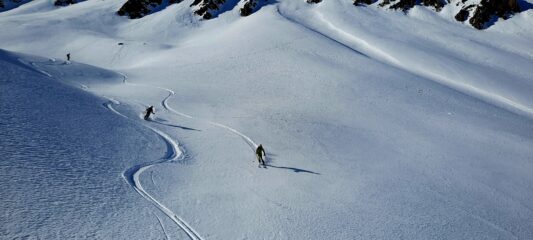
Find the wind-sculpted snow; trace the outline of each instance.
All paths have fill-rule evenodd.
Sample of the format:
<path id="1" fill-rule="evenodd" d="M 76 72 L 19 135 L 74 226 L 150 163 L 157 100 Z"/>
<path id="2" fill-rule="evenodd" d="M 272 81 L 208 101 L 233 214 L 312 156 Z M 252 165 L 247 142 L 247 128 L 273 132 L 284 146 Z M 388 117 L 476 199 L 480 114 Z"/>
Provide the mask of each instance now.
<path id="1" fill-rule="evenodd" d="M 147 192 L 143 187 L 140 180 L 141 174 L 156 165 L 169 162 L 178 161 L 184 159 L 183 151 L 180 149 L 178 143 L 169 136 L 161 131 L 149 126 L 145 126 L 148 128 L 160 137 L 164 141 L 167 146 L 167 155 L 157 161 L 144 163 L 135 165 L 126 170 L 123 174 L 124 179 L 142 196 L 146 199 L 151 202 L 180 227 L 188 236 L 192 240 L 200 240 L 202 239 L 198 233 L 183 220 L 171 210 Z M 112 106 L 113 101 L 105 104 L 108 109 L 120 116 L 127 118 L 127 117 L 116 110 Z"/>
<path id="2" fill-rule="evenodd" d="M 138 137 L 144 135 L 142 129 L 109 113 L 99 104 L 101 100 L 84 91 L 62 84 L 34 69 L 30 71 L 31 65 L 21 65 L 20 58 L 23 62 L 34 61 L 47 62 L 47 59 L 28 59 L 28 56 L 11 54 L 0 50 L 0 105 L 4 110 L 0 112 L 2 137 L 0 141 L 0 178 L 3 185 L 0 193 L 3 197 L 1 211 L 3 215 L 0 227 L 0 238 L 10 239 L 27 238 L 60 239 L 91 238 L 106 238 L 117 233 L 117 228 L 143 239 L 156 238 L 160 233 L 147 231 L 145 223 L 156 221 L 155 217 L 147 215 L 143 201 L 138 201 L 136 196 L 129 194 L 130 190 L 119 177 L 122 170 L 129 164 L 156 156 L 150 152 L 159 147 L 152 148 L 150 142 L 158 139 L 150 136 Z M 147 221 L 143 223 L 134 221 L 141 216 L 147 216 Z"/>
<path id="3" fill-rule="evenodd" d="M 167 148 L 165 156 L 159 160 L 154 162 L 146 162 L 139 164 L 137 164 L 127 169 L 123 174 L 124 179 L 142 196 L 151 202 L 173 221 L 193 240 L 202 239 L 198 233 L 193 229 L 183 220 L 171 210 L 156 199 L 145 190 L 141 184 L 141 175 L 152 167 L 164 163 L 178 161 L 182 160 L 184 157 L 183 151 L 179 148 L 178 143 L 165 133 L 151 126 L 145 125 L 145 127 L 157 135 L 165 144 Z M 43 59 L 31 58 L 25 57 L 21 58 L 11 54 L 2 52 L 0 59 L 4 58 L 13 59 L 2 63 L 3 68 L 7 67 L 7 73 L 12 76 L 10 65 L 18 66 L 22 69 L 27 69 L 22 67 L 28 66 L 27 71 L 33 68 L 36 73 L 43 74 L 45 78 L 50 78 L 46 84 L 54 86 L 54 78 L 56 82 L 61 79 L 41 69 L 45 66 L 52 69 L 46 69 L 52 72 L 65 74 L 74 70 L 84 70 L 95 71 L 95 69 L 85 69 L 82 67 L 70 67 L 69 65 L 61 64 L 54 64 L 55 61 L 47 61 Z M 17 143 L 16 140 L 21 137 L 12 135 L 10 133 L 24 135 L 24 132 L 18 130 L 19 122 L 5 127 L 10 127 L 14 130 L 7 131 L 8 135 L 15 139 L 6 140 L 7 145 L 3 144 L 7 149 L 2 148 L 2 153 L 7 156 L 11 156 L 14 158 L 8 158 L 11 160 L 24 160 L 28 157 L 26 155 L 18 156 L 16 146 L 24 144 L 25 143 Z M 112 112 L 125 119 L 129 119 L 126 115 L 121 113 L 114 108 L 113 105 L 119 105 L 120 102 L 112 98 L 105 97 L 109 100 L 103 104 L 108 109 Z M 13 95 L 9 94 L 3 101 L 6 105 L 1 106 L 6 108 L 10 105 L 22 111 L 25 109 L 21 108 L 18 108 L 12 100 Z M 53 114 L 56 108 L 65 107 L 63 104 L 55 107 L 49 107 L 45 108 L 46 112 L 49 116 L 44 115 L 43 117 L 53 118 L 58 117 Z M 45 150 L 43 156 L 43 161 L 46 161 L 46 158 L 53 156 L 54 152 L 49 153 Z M 23 84 L 27 84 L 33 88 L 38 89 L 39 84 L 35 82 L 22 83 Z M 40 125 L 49 131 L 53 129 L 46 128 L 47 120 L 42 118 Z M 17 236 L 10 232 L 12 227 L 5 226 L 9 228 L 3 229 L 3 231 L 7 231 L 8 236 Z M 43 235 L 39 234 L 39 236 L 52 236 L 56 237 L 63 236 L 77 236 L 75 235 L 62 235 L 67 233 L 63 233 L 60 235 Z M 110 154 L 106 157 L 111 160 L 117 160 L 112 157 L 120 155 Z M 50 212 L 48 217 L 56 217 L 59 213 Z M 9 168 L 14 167 L 7 162 L 2 163 Z M 76 112 L 71 110 L 68 114 L 72 114 L 76 117 Z M 40 172 L 38 176 L 42 175 L 46 176 L 47 172 Z M 91 86 L 82 85 L 85 86 L 85 90 L 90 90 Z M 84 160 L 88 162 L 93 162 L 98 159 Z M 5 189 L 6 195 L 12 189 Z M 17 192 L 10 192 L 12 195 L 16 196 Z M 142 156 L 151 156 L 151 154 L 142 154 Z M 86 234 L 82 231 L 74 234 Z M 47 101 L 46 104 L 54 104 L 53 102 Z M 24 113 L 17 112 L 17 115 L 24 115 Z M 89 102 L 89 104 L 95 104 L 97 101 Z M 19 118 L 14 115 L 13 114 L 13 120 Z M 59 165 L 63 161 L 60 157 L 59 160 Z M 66 94 L 57 92 L 59 96 Z M 104 181 L 110 181 L 110 179 L 100 179 Z M 26 233 L 35 234 L 31 230 Z M 24 72 L 14 68 L 14 71 Z M 101 75 L 105 75 L 105 71 L 102 71 Z M 19 63 L 28 64 L 19 66 Z M 11 200 L 6 203 L 10 206 Z M 11 80 L 14 82 L 19 82 L 19 80 Z M 94 144 L 98 142 L 92 142 L 89 144 Z M 93 231 L 97 229 L 87 229 Z M 64 169 L 67 170 L 76 170 L 74 169 Z M 77 90 L 69 90 L 74 92 Z M 13 94 L 17 94 L 16 90 Z M 7 128 L 3 128 L 3 130 L 7 130 Z M 38 216 L 35 220 L 39 220 Z M 72 163 L 67 164 L 72 166 Z M 95 107 L 99 105 L 96 103 Z M 34 194 L 29 193 L 30 196 Z M 117 184 L 114 180 L 113 183 Z M 21 83 L 15 83 L 20 85 Z M 54 164 L 52 161 L 50 164 Z M 16 208 L 12 210 L 18 210 Z M 79 223 L 83 223 L 83 220 Z M 100 113 L 105 115 L 105 113 Z M 44 200 L 49 200 L 45 198 Z M 82 185 L 77 186 L 81 187 Z"/>
<path id="4" fill-rule="evenodd" d="M 457 60 L 453 59 L 448 60 L 441 58 L 437 58 L 420 52 L 416 49 L 412 49 L 410 55 L 397 55 L 394 50 L 384 50 L 377 44 L 372 44 L 371 41 L 364 38 L 365 34 L 349 33 L 354 30 L 346 30 L 341 27 L 337 26 L 329 20 L 320 12 L 314 10 L 312 18 L 305 18 L 293 19 L 282 12 L 279 13 L 293 22 L 301 23 L 305 27 L 313 30 L 333 39 L 357 52 L 381 62 L 385 63 L 404 70 L 418 76 L 424 77 L 484 100 L 490 103 L 533 118 L 533 108 L 529 103 L 529 94 L 525 93 L 520 97 L 516 96 L 516 92 L 512 92 L 513 95 L 507 95 L 504 89 L 491 88 L 491 85 L 485 85 L 481 79 L 475 79 L 479 71 L 484 72 L 490 72 L 492 69 L 480 69 L 479 67 L 472 69 L 468 69 L 463 64 L 461 75 L 454 74 L 460 66 L 456 64 Z M 501 72 L 496 72 L 492 78 L 501 77 L 500 81 L 505 81 L 503 76 L 508 74 Z M 433 62 L 436 64 L 430 65 L 425 65 L 417 64 L 416 61 L 423 61 L 426 63 Z M 441 65 L 456 66 L 455 68 L 442 68 Z M 409 64 L 414 61 L 416 64 Z M 532 85 L 529 89 L 533 90 Z"/>

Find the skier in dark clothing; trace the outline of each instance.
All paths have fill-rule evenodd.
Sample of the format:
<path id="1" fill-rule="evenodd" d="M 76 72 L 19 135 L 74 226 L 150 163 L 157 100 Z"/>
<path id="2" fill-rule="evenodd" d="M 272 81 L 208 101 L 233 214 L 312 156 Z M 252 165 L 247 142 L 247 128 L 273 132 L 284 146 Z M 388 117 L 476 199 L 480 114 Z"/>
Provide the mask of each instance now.
<path id="1" fill-rule="evenodd" d="M 67 53 L 66 57 L 67 55 L 67 61 L 70 61 L 70 53 Z"/>
<path id="2" fill-rule="evenodd" d="M 266 153 L 261 143 L 257 148 L 256 151 L 256 156 L 258 160 L 258 162 L 264 166 L 265 164 L 263 157 L 264 155 L 266 158 Z"/>
<path id="3" fill-rule="evenodd" d="M 146 113 L 144 117 L 145 120 L 148 120 L 151 114 L 155 114 L 154 108 L 155 107 L 151 106 L 147 108 L 145 112 Z"/>

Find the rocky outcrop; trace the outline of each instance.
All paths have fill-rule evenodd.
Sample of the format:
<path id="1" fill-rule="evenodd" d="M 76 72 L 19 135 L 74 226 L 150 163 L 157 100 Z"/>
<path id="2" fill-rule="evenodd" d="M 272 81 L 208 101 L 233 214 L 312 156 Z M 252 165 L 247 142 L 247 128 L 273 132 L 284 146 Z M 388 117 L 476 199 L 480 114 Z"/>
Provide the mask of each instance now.
<path id="1" fill-rule="evenodd" d="M 379 2 L 379 6 L 382 7 L 389 5 L 391 2 L 391 0 L 387 0 L 383 0 L 380 4 Z M 392 0 L 392 1 L 396 1 L 394 0 Z"/>
<path id="2" fill-rule="evenodd" d="M 238 5 L 241 6 L 240 13 L 241 16 L 248 16 L 259 10 L 261 6 L 266 4 L 268 0 L 229 0 L 231 1 L 223 0 L 194 0 L 190 5 L 194 14 L 206 20 L 214 18 L 224 12 L 232 9 Z M 168 2 L 164 0 L 128 0 L 116 13 L 122 16 L 126 15 L 133 19 L 140 18 L 166 8 L 169 5 L 182 2 L 184 0 L 168 0 Z M 243 1 L 244 5 L 240 5 Z M 72 1 L 70 0 L 62 0 L 65 1 Z"/>
<path id="3" fill-rule="evenodd" d="M 357 6 L 364 5 L 369 5 L 373 3 L 374 2 L 376 1 L 374 0 L 354 0 L 353 3 L 353 4 Z"/>
<path id="4" fill-rule="evenodd" d="M 444 7 L 447 2 L 444 0 L 422 0 L 422 5 L 429 7 L 432 7 L 438 12 Z"/>
<path id="5" fill-rule="evenodd" d="M 195 0 L 191 5 L 191 7 L 197 6 L 198 8 L 193 12 L 197 15 L 200 16 L 204 19 L 210 19 L 218 15 L 218 10 L 223 6 L 226 1 L 224 0 Z"/>
<path id="6" fill-rule="evenodd" d="M 470 16 L 470 13 L 471 9 L 475 7 L 475 5 L 469 5 L 465 7 L 464 7 L 455 15 L 455 19 L 458 21 L 463 22 L 467 20 Z"/>
<path id="7" fill-rule="evenodd" d="M 454 4 L 460 8 L 455 17 L 456 21 L 464 22 L 468 21 L 474 28 L 481 29 L 486 28 L 494 17 L 499 17 L 505 19 L 520 11 L 518 0 L 353 0 L 353 4 L 357 6 L 376 4 L 380 7 L 407 12 L 415 6 L 420 5 L 439 11 L 448 4 Z M 190 6 L 193 10 L 193 13 L 204 19 L 211 19 L 226 11 L 235 7 L 235 5 L 242 6 L 239 12 L 241 16 L 248 16 L 254 13 L 263 5 L 267 4 L 268 0 L 194 0 Z M 132 18 L 141 18 L 147 15 L 160 10 L 171 4 L 181 2 L 184 0 L 168 0 L 168 2 L 161 0 L 128 0 L 120 9 L 117 13 L 120 15 L 126 15 Z M 59 6 L 63 6 L 79 2 L 84 0 L 56 0 L 55 4 Z M 317 4 L 322 2 L 322 0 L 305 0 L 310 4 Z M 4 1 L 26 1 L 24 0 L 0 0 L 0 9 Z M 240 5 L 243 1 L 244 5 Z"/>
<path id="8" fill-rule="evenodd" d="M 83 1 L 85 0 L 56 0 L 54 3 L 55 6 L 67 6 L 69 5 L 78 3 Z"/>
<path id="9" fill-rule="evenodd" d="M 468 21 L 475 29 L 483 29 L 487 27 L 488 23 L 495 17 L 499 17 L 505 19 L 520 11 L 519 0 L 380 0 L 378 6 L 381 7 L 388 7 L 389 9 L 400 10 L 406 12 L 418 4 L 432 8 L 436 11 L 439 11 L 448 4 L 454 3 L 458 6 L 464 5 L 463 6 L 460 11 L 456 13 L 455 18 L 458 21 L 463 22 Z M 377 1 L 371 0 L 354 0 L 353 2 L 356 6 L 372 4 Z"/>
<path id="10" fill-rule="evenodd" d="M 2 0 L 0 0 L 0 9 L 5 7 L 5 6 Z"/>
<path id="11" fill-rule="evenodd" d="M 396 3 L 395 4 L 396 0 L 385 0 L 381 2 L 379 6 L 383 7 L 391 4 L 390 9 L 392 9 L 406 11 L 407 11 L 415 6 L 420 1 L 414 0 L 400 0 Z M 437 11 L 440 11 L 445 4 L 446 4 L 446 0 L 421 0 L 421 4 L 425 6 L 432 7 Z M 366 4 L 372 4 L 370 3 L 366 3 L 371 1 L 367 0 L 356 0 L 356 2 L 363 2 Z"/>
<path id="12" fill-rule="evenodd" d="M 252 14 L 256 9 L 259 0 L 250 0 L 246 1 L 242 8 L 240 10 L 240 15 L 243 16 L 248 16 Z"/>
<path id="13" fill-rule="evenodd" d="M 128 0 L 117 12 L 118 15 L 123 16 L 127 16 L 132 19 L 142 18 L 142 17 L 160 10 L 166 8 L 168 5 L 181 2 L 183 0 L 169 0 L 167 4 L 162 0 Z M 70 0 L 65 0 L 68 1 Z"/>
<path id="14" fill-rule="evenodd" d="M 496 16 L 504 19 L 508 18 L 515 13 L 520 11 L 520 8 L 516 0 L 482 0 L 480 4 L 476 7 L 473 15 L 469 21 L 472 26 L 478 29 L 484 29 L 486 24 L 490 21 L 492 17 Z"/>
<path id="15" fill-rule="evenodd" d="M 416 0 L 398 0 L 400 1 L 390 6 L 392 7 L 389 8 L 397 10 L 407 11 L 412 8 L 416 4 Z"/>

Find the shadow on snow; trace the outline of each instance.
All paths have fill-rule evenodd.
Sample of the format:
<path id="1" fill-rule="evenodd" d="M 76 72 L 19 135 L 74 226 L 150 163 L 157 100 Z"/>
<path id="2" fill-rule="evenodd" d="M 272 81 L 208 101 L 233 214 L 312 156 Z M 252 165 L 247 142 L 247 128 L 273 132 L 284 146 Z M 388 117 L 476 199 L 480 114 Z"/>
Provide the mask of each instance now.
<path id="1" fill-rule="evenodd" d="M 185 130 L 198 131 L 202 131 L 197 129 L 196 129 L 182 126 L 170 124 L 165 123 L 153 120 L 149 120 L 152 122 L 162 125 L 172 127 L 179 128 Z"/>
<path id="2" fill-rule="evenodd" d="M 290 170 L 296 173 L 307 173 L 312 174 L 319 175 L 321 174 L 313 171 L 293 167 L 277 166 L 272 164 L 273 160 L 275 159 L 277 155 L 273 153 L 269 153 L 268 155 L 269 156 L 265 158 L 265 166 L 273 168 L 288 170 Z"/>

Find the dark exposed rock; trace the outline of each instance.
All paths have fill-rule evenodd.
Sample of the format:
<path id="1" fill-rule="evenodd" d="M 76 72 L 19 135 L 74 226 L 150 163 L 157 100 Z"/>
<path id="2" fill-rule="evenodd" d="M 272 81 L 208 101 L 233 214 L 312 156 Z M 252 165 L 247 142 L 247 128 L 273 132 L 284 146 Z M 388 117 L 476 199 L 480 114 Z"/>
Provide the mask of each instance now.
<path id="1" fill-rule="evenodd" d="M 128 0 L 117 12 L 118 15 L 123 16 L 129 16 L 129 18 L 134 19 L 141 18 L 149 14 L 153 13 L 157 9 L 161 9 L 167 6 L 162 6 L 164 0 Z M 169 0 L 168 4 L 172 4 L 180 2 L 184 0 Z M 70 1 L 72 0 L 65 0 Z"/>
<path id="2" fill-rule="evenodd" d="M 0 8 L 4 8 L 5 6 L 2 0 L 0 0 Z"/>
<path id="3" fill-rule="evenodd" d="M 383 7 L 390 4 L 392 2 L 390 1 L 394 2 L 396 0 L 382 0 L 384 1 L 380 3 L 379 6 L 382 7 Z"/>
<path id="4" fill-rule="evenodd" d="M 373 3 L 374 2 L 376 1 L 374 0 L 354 0 L 353 3 L 353 4 L 357 6 L 364 5 L 369 5 Z"/>
<path id="5" fill-rule="evenodd" d="M 469 16 L 469 11 L 464 9 L 462 9 L 455 15 L 455 19 L 458 21 L 463 22 L 467 20 Z"/>
<path id="6" fill-rule="evenodd" d="M 141 18 L 150 13 L 150 7 L 161 4 L 162 0 L 129 0 L 119 9 L 117 13 L 122 16 L 126 15 L 130 17 L 132 19 Z"/>
<path id="7" fill-rule="evenodd" d="M 215 11 L 219 10 L 221 5 L 222 5 L 227 1 L 223 0 L 195 0 L 191 5 L 191 7 L 195 6 L 199 6 L 199 8 L 198 9 L 193 12 L 207 20 L 212 18 Z"/>
<path id="8" fill-rule="evenodd" d="M 252 14 L 257 6 L 258 0 L 248 0 L 243 6 L 240 10 L 240 15 L 243 16 L 248 16 Z"/>
<path id="9" fill-rule="evenodd" d="M 422 5 L 430 7 L 434 7 L 437 12 L 438 12 L 443 8 L 446 3 L 444 0 L 422 0 Z"/>
<path id="10" fill-rule="evenodd" d="M 56 0 L 54 3 L 55 6 L 67 6 L 69 5 L 78 3 L 83 1 L 85 0 Z"/>
<path id="11" fill-rule="evenodd" d="M 455 20 L 462 22 L 469 20 L 469 23 L 474 27 L 478 29 L 482 29 L 486 27 L 488 22 L 496 16 L 506 19 L 513 15 L 515 13 L 520 11 L 519 0 L 478 0 L 480 4 L 471 4 L 461 9 L 455 16 Z M 412 8 L 418 4 L 433 8 L 437 11 L 440 11 L 446 4 L 451 3 L 455 4 L 457 6 L 465 6 L 470 1 L 464 0 L 382 0 L 379 4 L 380 7 L 390 6 L 389 9 L 401 10 L 405 12 Z M 353 0 L 354 5 L 372 4 L 376 0 Z"/>
<path id="12" fill-rule="evenodd" d="M 455 19 L 458 21 L 462 22 L 466 21 L 469 18 L 470 14 L 470 10 L 476 5 L 469 5 L 463 8 L 455 15 Z"/>
<path id="13" fill-rule="evenodd" d="M 515 13 L 520 11 L 520 8 L 516 0 L 482 0 L 480 4 L 476 8 L 472 17 L 469 21 L 472 26 L 478 29 L 484 29 L 487 22 L 488 23 L 492 17 L 497 16 L 506 19 L 511 15 Z"/>
<path id="14" fill-rule="evenodd" d="M 455 16 L 455 20 L 463 22 L 469 20 L 470 25 L 478 29 L 483 29 L 491 19 L 496 16 L 506 19 L 516 12 L 521 11 L 517 0 L 479 0 L 480 4 L 472 4 L 462 8 Z M 390 9 L 401 10 L 405 12 L 419 4 L 432 8 L 438 12 L 448 3 L 463 6 L 470 1 L 462 0 L 352 0 L 354 5 L 369 5 L 379 1 L 379 7 L 389 6 Z M 128 0 L 120 9 L 117 13 L 120 15 L 126 15 L 132 18 L 140 18 L 163 8 L 162 4 L 167 4 L 162 0 Z M 193 12 L 204 19 L 210 19 L 218 16 L 223 11 L 233 8 L 233 6 L 225 6 L 239 1 L 215 0 L 194 0 L 190 6 L 193 7 Z M 267 0 L 239 0 L 244 2 L 240 10 L 240 16 L 248 16 L 257 11 L 260 7 L 268 2 Z M 55 0 L 55 4 L 63 6 L 76 3 L 84 0 Z M 306 0 L 307 3 L 314 4 L 322 2 L 322 0 Z M 168 0 L 168 4 L 178 3 L 184 0 Z M 0 7 L 5 0 L 0 0 Z M 10 0 L 13 1 L 22 1 L 20 0 Z"/>
<path id="15" fill-rule="evenodd" d="M 399 10 L 406 11 L 412 8 L 416 4 L 416 0 L 401 0 L 397 3 L 394 4 L 389 8 Z"/>

